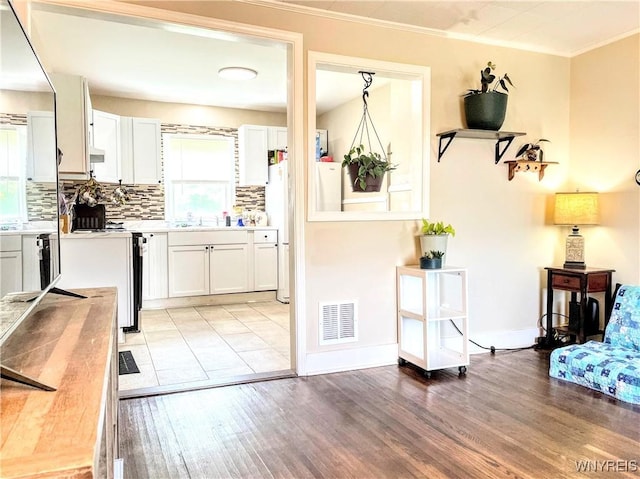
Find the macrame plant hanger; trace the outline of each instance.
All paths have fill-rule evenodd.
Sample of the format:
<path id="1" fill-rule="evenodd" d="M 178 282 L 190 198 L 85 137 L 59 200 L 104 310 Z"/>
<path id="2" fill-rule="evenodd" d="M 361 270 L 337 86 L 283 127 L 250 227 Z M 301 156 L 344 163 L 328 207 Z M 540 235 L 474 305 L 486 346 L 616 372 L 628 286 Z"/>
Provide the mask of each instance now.
<path id="1" fill-rule="evenodd" d="M 367 147 L 368 146 L 370 152 L 373 152 L 369 127 L 369 125 L 374 134 L 381 151 L 381 155 L 384 161 L 388 161 L 387 155 L 376 130 L 368 110 L 367 98 L 369 95 L 368 88 L 372 85 L 374 72 L 359 71 L 364 81 L 364 86 L 362 95 L 363 103 L 363 113 L 351 144 L 350 150 L 355 146 L 364 145 L 363 139 L 366 134 Z M 356 138 L 359 141 L 356 143 Z"/>

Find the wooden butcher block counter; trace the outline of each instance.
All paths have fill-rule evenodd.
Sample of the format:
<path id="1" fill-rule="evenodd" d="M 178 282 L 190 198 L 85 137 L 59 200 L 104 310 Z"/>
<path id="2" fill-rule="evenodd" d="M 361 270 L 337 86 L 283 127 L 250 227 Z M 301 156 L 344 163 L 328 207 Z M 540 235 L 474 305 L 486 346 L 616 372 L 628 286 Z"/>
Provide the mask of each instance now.
<path id="1" fill-rule="evenodd" d="M 2 346 L 0 353 L 1 364 L 54 388 L 56 391 L 46 391 L 4 379 L 0 380 L 0 478 L 110 478 L 114 476 L 114 461 L 118 454 L 118 375 L 116 319 L 117 307 L 117 288 L 73 289 L 87 298 L 81 299 L 48 293 L 28 319 L 23 321 Z"/>

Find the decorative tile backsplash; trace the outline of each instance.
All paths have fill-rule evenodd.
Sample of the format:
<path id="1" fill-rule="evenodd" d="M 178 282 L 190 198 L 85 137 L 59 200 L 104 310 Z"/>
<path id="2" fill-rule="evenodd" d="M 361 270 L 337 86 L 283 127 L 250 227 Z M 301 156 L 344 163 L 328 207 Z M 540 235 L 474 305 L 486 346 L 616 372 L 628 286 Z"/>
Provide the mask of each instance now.
<path id="1" fill-rule="evenodd" d="M 117 184 L 110 184 L 102 183 L 105 196 L 106 216 L 108 221 L 157 220 L 164 220 L 164 184 L 136 185 L 122 184 L 129 192 L 130 200 L 124 205 L 110 203 L 110 197 Z M 265 210 L 265 200 L 264 187 L 258 186 L 238 186 L 239 173 L 237 129 L 174 124 L 161 124 L 161 133 L 179 133 L 229 136 L 234 138 L 235 147 L 236 205 L 251 210 Z M 40 183 L 28 182 L 27 187 L 29 220 L 52 220 L 52 212 L 56 212 L 55 203 L 55 185 L 50 183 Z M 69 201 L 73 198 L 79 187 L 83 185 L 86 181 L 62 180 L 60 184 L 62 192 Z M 12 122 L 27 121 L 25 116 L 23 121 L 21 118 L 11 118 Z"/>

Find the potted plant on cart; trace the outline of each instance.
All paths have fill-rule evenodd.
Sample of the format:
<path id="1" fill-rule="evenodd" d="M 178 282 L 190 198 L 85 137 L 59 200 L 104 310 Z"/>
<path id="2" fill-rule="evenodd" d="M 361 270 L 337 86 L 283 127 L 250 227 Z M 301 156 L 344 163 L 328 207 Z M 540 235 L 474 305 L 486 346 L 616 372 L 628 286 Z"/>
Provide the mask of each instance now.
<path id="1" fill-rule="evenodd" d="M 455 228 L 450 224 L 445 225 L 442 221 L 433 222 L 423 218 L 421 231 L 420 242 L 422 252 L 434 252 L 432 251 L 442 252 L 442 265 L 446 265 L 446 253 L 448 240 L 449 236 L 455 236 Z"/>
<path id="2" fill-rule="evenodd" d="M 507 85 L 515 86 L 514 85 L 506 72 L 502 77 L 497 77 L 491 72 L 496 69 L 496 65 L 489 61 L 486 67 L 482 70 L 480 79 L 481 85 L 481 89 L 469 89 L 464 95 L 464 108 L 466 124 L 468 129 L 499 130 L 504 121 L 506 113 L 508 94 L 509 91 Z M 504 91 L 497 91 L 501 89 Z"/>
<path id="3" fill-rule="evenodd" d="M 442 264 L 444 253 L 443 251 L 436 250 L 432 250 L 424 253 L 420 260 L 420 269 L 438 269 L 442 268 L 443 264 Z"/>

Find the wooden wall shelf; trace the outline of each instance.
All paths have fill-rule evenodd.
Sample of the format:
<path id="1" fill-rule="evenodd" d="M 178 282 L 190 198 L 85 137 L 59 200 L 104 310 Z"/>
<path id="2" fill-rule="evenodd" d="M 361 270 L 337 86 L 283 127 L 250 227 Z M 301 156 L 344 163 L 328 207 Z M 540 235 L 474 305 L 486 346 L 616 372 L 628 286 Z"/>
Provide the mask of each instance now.
<path id="1" fill-rule="evenodd" d="M 504 162 L 509 166 L 508 174 L 508 178 L 510 182 L 515 175 L 516 172 L 538 172 L 539 182 L 544 176 L 544 172 L 546 168 L 549 164 L 557 164 L 557 162 L 545 162 L 525 160 L 513 160 Z"/>
<path id="2" fill-rule="evenodd" d="M 443 132 L 436 134 L 439 138 L 438 163 L 442 157 L 454 138 L 487 139 L 496 140 L 495 149 L 495 164 L 498 163 L 516 136 L 522 136 L 526 134 L 522 132 L 512 132 L 472 129 L 456 129 Z M 443 146 L 443 140 L 447 142 Z"/>

